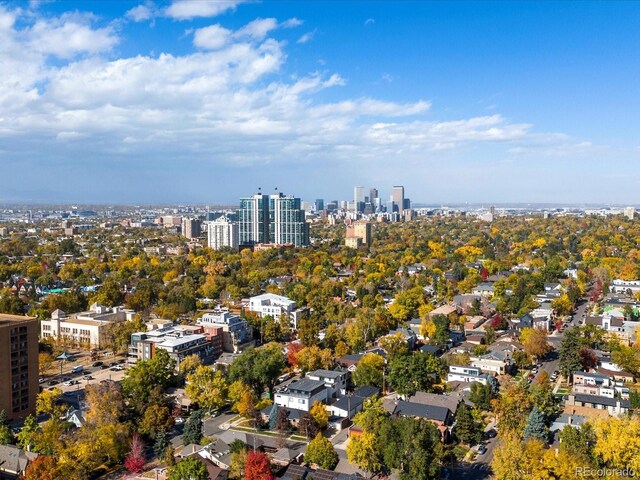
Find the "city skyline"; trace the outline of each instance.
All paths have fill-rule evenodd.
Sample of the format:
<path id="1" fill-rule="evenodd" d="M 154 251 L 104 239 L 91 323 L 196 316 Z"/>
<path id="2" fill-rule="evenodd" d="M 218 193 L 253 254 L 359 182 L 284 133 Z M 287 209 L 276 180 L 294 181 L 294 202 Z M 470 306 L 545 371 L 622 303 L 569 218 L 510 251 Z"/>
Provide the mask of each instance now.
<path id="1" fill-rule="evenodd" d="M 305 199 L 349 198 L 353 185 L 383 186 L 382 200 L 392 184 L 403 185 L 415 204 L 462 203 L 591 203 L 634 204 L 640 170 L 640 147 L 637 140 L 640 87 L 634 80 L 640 67 L 636 29 L 640 11 L 633 2 L 553 3 L 342 3 L 336 20 L 335 4 L 299 2 L 175 2 L 32 2 L 18 5 L 0 1 L 0 34 L 4 47 L 0 53 L 0 158 L 7 174 L 0 177 L 0 203 L 65 203 L 116 204 L 193 203 L 232 204 L 248 185 L 279 185 Z"/>

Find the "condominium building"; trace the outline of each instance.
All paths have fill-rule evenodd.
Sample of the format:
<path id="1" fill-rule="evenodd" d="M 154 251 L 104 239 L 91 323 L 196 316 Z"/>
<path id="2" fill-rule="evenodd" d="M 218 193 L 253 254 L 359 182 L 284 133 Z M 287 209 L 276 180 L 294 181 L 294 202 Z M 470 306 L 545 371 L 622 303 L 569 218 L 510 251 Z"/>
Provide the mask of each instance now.
<path id="1" fill-rule="evenodd" d="M 233 353 L 241 351 L 245 348 L 253 345 L 253 332 L 247 321 L 239 316 L 232 313 L 227 308 L 219 308 L 207 313 L 196 322 L 203 328 L 205 333 L 212 335 L 217 335 L 220 330 L 222 331 L 222 347 L 223 351 Z"/>
<path id="2" fill-rule="evenodd" d="M 0 314 L 0 410 L 4 410 L 9 419 L 25 418 L 28 414 L 35 413 L 36 399 L 39 390 L 38 377 L 38 319 L 31 317 L 14 315 Z"/>
<path id="3" fill-rule="evenodd" d="M 358 221 L 346 226 L 346 233 L 345 242 L 346 246 L 353 248 L 357 248 L 362 245 L 370 246 L 371 242 L 371 223 L 366 221 Z"/>
<path id="4" fill-rule="evenodd" d="M 239 245 L 239 230 L 238 223 L 231 221 L 228 217 L 224 216 L 216 220 L 208 223 L 208 246 L 216 251 L 226 247 L 237 249 Z"/>
<path id="5" fill-rule="evenodd" d="M 308 309 L 297 309 L 296 302 L 284 296 L 270 293 L 260 295 L 249 298 L 249 310 L 258 313 L 260 317 L 270 316 L 277 320 L 284 314 L 288 315 L 291 323 L 291 328 L 296 329 L 299 321 Z"/>
<path id="6" fill-rule="evenodd" d="M 184 236 L 188 239 L 192 239 L 200 237 L 201 233 L 201 221 L 198 219 L 183 218 L 181 226 L 182 234 Z"/>
<path id="7" fill-rule="evenodd" d="M 305 246 L 309 244 L 309 230 L 305 218 L 305 213 L 301 206 L 301 199 L 291 196 L 286 196 L 282 193 L 270 195 L 258 194 L 240 200 L 240 206 L 237 212 L 239 231 L 239 244 L 246 246 L 271 243 L 278 245 L 290 244 L 297 246 Z"/>

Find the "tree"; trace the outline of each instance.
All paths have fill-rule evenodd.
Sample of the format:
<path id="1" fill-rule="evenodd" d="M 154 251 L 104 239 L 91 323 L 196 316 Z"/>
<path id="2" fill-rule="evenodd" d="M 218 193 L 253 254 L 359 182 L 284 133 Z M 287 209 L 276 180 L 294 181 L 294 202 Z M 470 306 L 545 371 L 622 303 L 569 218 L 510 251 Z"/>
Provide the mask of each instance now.
<path id="1" fill-rule="evenodd" d="M 208 480 L 209 476 L 206 466 L 203 462 L 194 457 L 187 457 L 179 462 L 174 466 L 169 469 L 169 473 L 168 480 Z"/>
<path id="2" fill-rule="evenodd" d="M 320 468 L 332 470 L 337 464 L 339 460 L 338 454 L 336 452 L 332 443 L 326 438 L 322 436 L 322 434 L 318 433 L 308 446 L 305 455 L 305 460 L 309 463 L 317 464 Z"/>
<path id="3" fill-rule="evenodd" d="M 175 451 L 173 445 L 169 442 L 165 450 L 164 455 L 164 462 L 166 466 L 170 468 L 176 464 L 175 459 Z"/>
<path id="4" fill-rule="evenodd" d="M 236 406 L 238 413 L 242 416 L 246 418 L 255 418 L 256 414 L 256 404 L 258 403 L 258 399 L 252 391 L 245 392 L 240 400 Z"/>
<path id="5" fill-rule="evenodd" d="M 379 448 L 377 444 L 376 434 L 364 431 L 361 436 L 352 436 L 350 439 L 346 449 L 347 457 L 349 462 L 356 465 L 360 468 L 367 472 L 372 473 L 378 472 L 383 467 L 379 455 Z"/>
<path id="6" fill-rule="evenodd" d="M 425 339 L 429 339 L 433 337 L 436 331 L 436 326 L 427 316 L 421 320 L 421 324 L 419 330 L 420 335 Z"/>
<path id="7" fill-rule="evenodd" d="M 526 423 L 529 412 L 532 406 L 531 400 L 527 393 L 526 389 L 520 383 L 512 382 L 503 389 L 498 397 L 492 401 L 493 410 L 497 416 L 501 431 L 510 432 L 520 435 L 522 432 Z"/>
<path id="8" fill-rule="evenodd" d="M 424 352 L 420 352 L 407 356 L 401 356 L 396 358 L 391 362 L 388 379 L 390 384 L 396 391 L 399 395 L 411 395 L 418 391 L 431 391 L 433 384 L 438 382 L 447 370 L 446 361 Z"/>
<path id="9" fill-rule="evenodd" d="M 381 426 L 379 436 L 379 447 L 382 453 L 383 465 L 388 469 L 399 470 L 400 480 L 434 480 L 440 477 L 440 463 L 443 456 L 443 449 L 440 434 L 434 424 L 424 420 L 405 417 L 406 418 L 387 419 Z"/>
<path id="10" fill-rule="evenodd" d="M 403 334 L 399 332 L 393 335 L 388 335 L 380 339 L 379 343 L 381 348 L 383 348 L 387 353 L 389 360 L 392 361 L 398 357 L 407 355 L 409 352 L 407 342 Z"/>
<path id="11" fill-rule="evenodd" d="M 144 452 L 144 443 L 141 438 L 138 434 L 134 434 L 132 438 L 131 444 L 131 448 L 129 453 L 125 459 L 124 465 L 127 470 L 132 473 L 138 473 L 142 471 L 144 466 L 146 462 Z"/>
<path id="12" fill-rule="evenodd" d="M 278 376 L 282 373 L 286 365 L 285 355 L 283 354 L 281 345 L 273 343 L 260 348 L 250 348 L 244 351 L 231 365 L 229 369 L 229 378 L 232 382 L 238 380 L 248 385 L 257 393 L 261 393 L 266 388 L 272 389 Z"/>
<path id="13" fill-rule="evenodd" d="M 551 306 L 557 315 L 569 315 L 573 307 L 571 300 L 567 294 L 563 294 L 563 295 L 551 301 Z"/>
<path id="14" fill-rule="evenodd" d="M 162 431 L 158 431 L 155 437 L 154 445 L 153 449 L 156 456 L 160 458 L 164 455 L 169 443 L 166 432 Z"/>
<path id="15" fill-rule="evenodd" d="M 23 449 L 29 451 L 33 448 L 35 435 L 40 431 L 40 427 L 35 416 L 33 415 L 28 415 L 25 420 L 22 430 L 17 434 L 18 441 L 18 445 Z"/>
<path id="16" fill-rule="evenodd" d="M 174 420 L 169 409 L 166 405 L 152 404 L 145 410 L 144 415 L 139 425 L 139 432 L 151 438 L 156 438 L 160 433 L 164 433 L 173 426 Z"/>
<path id="17" fill-rule="evenodd" d="M 295 364 L 304 372 L 312 371 L 318 369 L 323 368 L 327 369 L 330 368 L 333 362 L 333 355 L 329 349 L 322 350 L 316 346 L 312 346 L 310 347 L 304 347 L 295 354 Z"/>
<path id="18" fill-rule="evenodd" d="M 226 405 L 228 394 L 228 385 L 226 380 L 221 371 L 215 372 L 209 367 L 201 365 L 197 367 L 195 371 L 187 376 L 186 392 L 190 399 L 203 408 L 210 410 L 216 410 Z"/>
<path id="19" fill-rule="evenodd" d="M 0 444 L 12 444 L 14 441 L 14 437 L 13 432 L 9 426 L 7 417 L 5 411 L 1 409 L 0 414 Z"/>
<path id="20" fill-rule="evenodd" d="M 374 353 L 368 353 L 363 356 L 357 366 L 353 374 L 353 381 L 358 386 L 370 385 L 371 386 L 382 387 L 383 375 L 385 367 L 385 361 L 383 357 Z"/>
<path id="21" fill-rule="evenodd" d="M 54 359 L 52 354 L 45 352 L 40 352 L 38 355 L 38 368 L 40 376 L 46 375 L 52 367 Z"/>
<path id="22" fill-rule="evenodd" d="M 245 467 L 245 480 L 274 480 L 274 477 L 271 472 L 269 460 L 265 453 L 256 451 L 250 451 L 247 455 Z"/>
<path id="23" fill-rule="evenodd" d="M 191 414 L 185 423 L 183 435 L 183 442 L 185 445 L 190 444 L 199 444 L 202 437 L 202 422 L 204 414 L 202 410 L 197 410 Z"/>
<path id="24" fill-rule="evenodd" d="M 251 392 L 251 387 L 245 384 L 241 381 L 238 380 L 230 384 L 228 391 L 228 396 L 232 407 L 232 411 L 238 413 L 238 405 L 241 400 L 246 393 Z"/>
<path id="25" fill-rule="evenodd" d="M 579 332 L 577 329 L 574 328 L 565 330 L 561 343 L 559 351 L 559 358 L 558 369 L 567 379 L 571 380 L 574 371 L 580 371 L 582 366 L 580 353 L 579 353 L 582 346 L 580 341 Z"/>
<path id="26" fill-rule="evenodd" d="M 482 425 L 475 421 L 471 412 L 463 401 L 458 408 L 456 415 L 456 419 L 455 434 L 459 440 L 466 444 L 471 445 L 480 442 L 482 437 Z"/>
<path id="27" fill-rule="evenodd" d="M 126 375 L 122 382 L 123 393 L 129 398 L 129 402 L 140 415 L 152 403 L 156 401 L 158 395 L 154 395 L 154 391 L 161 393 L 163 392 L 175 375 L 175 361 L 169 357 L 169 355 L 164 349 L 157 349 L 152 359 L 138 362 L 133 366 L 127 370 Z"/>
<path id="28" fill-rule="evenodd" d="M 57 463 L 54 457 L 44 455 L 40 455 L 32 461 L 29 464 L 24 473 L 24 480 L 55 480 L 58 478 L 57 473 Z"/>
<path id="29" fill-rule="evenodd" d="M 247 456 L 248 454 L 246 446 L 243 449 L 236 451 L 231 450 L 231 456 L 229 477 L 233 479 L 237 479 L 239 480 L 243 478 L 246 465 Z"/>
<path id="30" fill-rule="evenodd" d="M 611 355 L 612 361 L 626 371 L 636 375 L 640 372 L 640 350 L 633 346 L 619 345 L 613 350 Z"/>
<path id="31" fill-rule="evenodd" d="M 92 297 L 91 302 L 96 302 L 102 305 L 112 307 L 122 305 L 124 298 L 124 294 L 121 285 L 117 282 L 115 278 L 110 276 L 105 279 L 102 284 L 96 295 Z"/>
<path id="32" fill-rule="evenodd" d="M 592 457 L 593 447 L 596 442 L 596 437 L 592 426 L 588 423 L 583 423 L 579 429 L 571 425 L 567 425 L 559 432 L 560 442 L 560 449 L 577 456 L 584 461 L 589 461 Z"/>
<path id="33" fill-rule="evenodd" d="M 326 409 L 324 404 L 320 403 L 322 402 L 315 401 L 309 411 L 309 413 L 313 418 L 320 429 L 324 429 L 327 426 L 329 417 Z"/>
<path id="34" fill-rule="evenodd" d="M 582 367 L 583 371 L 588 371 L 597 366 L 598 362 L 598 357 L 592 349 L 584 347 L 579 350 L 579 354 Z"/>
<path id="35" fill-rule="evenodd" d="M 365 431 L 376 433 L 379 430 L 380 426 L 387 417 L 387 414 L 385 410 L 381 399 L 370 398 L 365 400 L 362 411 L 356 414 L 354 418 L 354 423 Z"/>
<path id="36" fill-rule="evenodd" d="M 470 386 L 470 394 L 469 399 L 474 405 L 477 409 L 484 410 L 489 410 L 491 403 L 490 403 L 493 398 L 493 392 L 490 384 L 484 385 L 478 382 L 472 382 Z"/>
<path id="37" fill-rule="evenodd" d="M 179 364 L 179 369 L 180 373 L 186 376 L 187 375 L 195 372 L 198 367 L 202 365 L 200 357 L 195 354 L 186 356 Z"/>
<path id="38" fill-rule="evenodd" d="M 36 401 L 36 410 L 38 414 L 47 414 L 55 418 L 59 418 L 64 412 L 64 407 L 60 406 L 58 402 L 63 392 L 59 388 L 55 388 L 51 390 L 44 390 L 38 394 Z"/>
<path id="39" fill-rule="evenodd" d="M 450 338 L 450 322 L 449 318 L 443 315 L 436 315 L 432 317 L 433 324 L 434 322 L 436 328 L 434 333 L 429 342 L 439 346 L 442 346 L 446 345 Z"/>
<path id="40" fill-rule="evenodd" d="M 298 423 L 298 431 L 308 439 L 316 436 L 320 432 L 320 428 L 314 418 L 307 412 L 304 412 L 300 417 Z"/>
<path id="41" fill-rule="evenodd" d="M 534 406 L 529 415 L 524 430 L 524 439 L 537 439 L 541 441 L 546 442 L 548 438 L 548 430 L 546 426 L 544 413 L 539 410 L 537 406 Z"/>
<path id="42" fill-rule="evenodd" d="M 122 395 L 121 385 L 114 381 L 103 381 L 99 383 L 85 386 L 86 400 L 89 407 L 87 414 L 87 422 L 94 426 L 99 427 L 119 422 L 124 412 L 125 407 Z"/>
<path id="43" fill-rule="evenodd" d="M 545 479 L 554 478 L 548 471 L 548 467 L 546 463 L 541 461 L 544 457 L 544 446 L 542 442 L 535 439 L 523 441 L 521 437 L 512 432 L 504 433 L 501 431 L 500 439 L 497 446 L 494 450 L 494 455 L 491 463 L 491 467 L 496 478 L 501 479 L 518 480 Z M 575 478 L 573 477 L 567 477 L 567 480 Z M 571 472 L 575 476 L 575 469 Z"/>
<path id="44" fill-rule="evenodd" d="M 550 382 L 548 375 L 544 370 L 531 386 L 530 391 L 530 397 L 534 406 L 543 413 L 546 419 L 551 418 L 556 412 L 557 408 L 555 395 L 553 393 L 553 388 Z"/>
<path id="45" fill-rule="evenodd" d="M 622 418 L 612 418 L 600 419 L 594 422 L 593 426 L 597 439 L 594 447 L 593 452 L 599 464 L 612 469 L 626 469 L 636 471 L 640 471 L 640 430 L 640 419 L 637 417 L 626 417 Z"/>
<path id="46" fill-rule="evenodd" d="M 521 333 L 520 340 L 523 346 L 525 353 L 535 359 L 542 357 L 551 351 L 552 347 L 547 340 L 547 333 L 545 330 L 537 328 L 524 328 Z"/>

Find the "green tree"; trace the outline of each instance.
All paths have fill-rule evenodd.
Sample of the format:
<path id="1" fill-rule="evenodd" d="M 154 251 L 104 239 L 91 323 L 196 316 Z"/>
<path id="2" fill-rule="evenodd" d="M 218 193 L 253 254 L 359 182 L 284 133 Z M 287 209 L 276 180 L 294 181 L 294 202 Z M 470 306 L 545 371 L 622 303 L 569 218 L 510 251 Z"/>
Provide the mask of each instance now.
<path id="1" fill-rule="evenodd" d="M 174 367 L 175 361 L 169 357 L 169 355 L 164 349 L 157 349 L 152 359 L 138 362 L 132 367 L 127 370 L 126 375 L 122 382 L 123 393 L 128 397 L 131 404 L 139 413 L 143 413 L 149 404 L 153 403 L 158 396 L 153 394 L 156 389 L 160 389 L 160 393 L 167 387 L 175 375 Z"/>
<path id="2" fill-rule="evenodd" d="M 33 415 L 28 415 L 25 420 L 22 430 L 17 435 L 18 440 L 17 444 L 24 450 L 31 451 L 34 445 L 34 441 L 35 437 L 38 433 L 40 431 L 40 427 L 35 416 Z"/>
<path id="3" fill-rule="evenodd" d="M 111 307 L 122 305 L 124 300 L 124 294 L 121 286 L 114 277 L 110 276 L 105 279 L 94 297 L 92 297 L 91 302 L 96 302 L 103 305 Z"/>
<path id="4" fill-rule="evenodd" d="M 228 394 L 228 385 L 226 380 L 221 371 L 215 372 L 209 367 L 201 365 L 192 373 L 187 376 L 186 392 L 190 399 L 203 408 L 210 410 L 216 410 L 226 405 Z"/>
<path id="5" fill-rule="evenodd" d="M 493 392 L 491 387 L 489 384 L 485 385 L 477 382 L 472 382 L 470 388 L 470 394 L 469 399 L 474 405 L 477 409 L 484 410 L 490 410 L 490 403 L 493 398 Z"/>
<path id="6" fill-rule="evenodd" d="M 204 414 L 202 410 L 197 410 L 191 414 L 185 423 L 183 434 L 183 442 L 185 445 L 190 444 L 199 444 L 203 434 L 202 431 L 203 425 L 202 425 Z"/>
<path id="7" fill-rule="evenodd" d="M 362 357 L 353 373 L 353 381 L 358 386 L 370 385 L 371 386 L 382 387 L 383 375 L 385 368 L 385 361 L 383 357 L 374 353 L 368 353 Z"/>
<path id="8" fill-rule="evenodd" d="M 4 410 L 0 410 L 0 444 L 12 444 L 14 441 L 14 436 L 8 422 L 8 419 Z"/>
<path id="9" fill-rule="evenodd" d="M 164 455 L 169 443 L 166 432 L 162 431 L 158 431 L 155 438 L 153 449 L 154 449 L 154 453 L 158 458 L 162 458 Z"/>
<path id="10" fill-rule="evenodd" d="M 409 356 L 401 356 L 396 358 L 391 362 L 388 379 L 389 383 L 396 391 L 399 395 L 411 395 L 418 391 L 431 391 L 433 384 L 440 381 L 447 369 L 446 362 L 442 359 L 433 356 L 423 352 L 419 352 Z"/>
<path id="11" fill-rule="evenodd" d="M 168 480 L 209 480 L 209 475 L 206 466 L 203 462 L 193 457 L 187 457 L 179 462 L 174 466 L 170 468 L 169 473 Z"/>
<path id="12" fill-rule="evenodd" d="M 320 433 L 318 433 L 308 446 L 305 455 L 305 460 L 309 463 L 316 463 L 320 468 L 332 470 L 337 464 L 339 460 L 338 454 L 336 452 L 332 443 Z"/>
<path id="13" fill-rule="evenodd" d="M 548 430 L 546 426 L 544 413 L 539 410 L 535 405 L 529 414 L 524 431 L 524 438 L 529 439 L 534 438 L 546 442 L 548 438 Z"/>
<path id="14" fill-rule="evenodd" d="M 450 323 L 449 318 L 443 315 L 436 315 L 432 317 L 432 321 L 436 327 L 433 335 L 429 342 L 439 346 L 444 346 L 449 341 L 450 337 Z"/>
<path id="15" fill-rule="evenodd" d="M 564 332 L 559 351 L 559 358 L 558 369 L 567 379 L 571 379 L 574 371 L 580 371 L 582 367 L 580 353 L 579 353 L 582 346 L 579 335 L 580 335 L 578 330 L 574 328 L 568 329 Z"/>
<path id="16" fill-rule="evenodd" d="M 229 369 L 229 378 L 232 382 L 236 381 L 240 381 L 248 385 L 257 393 L 262 393 L 266 386 L 271 390 L 275 384 L 275 382 L 286 366 L 286 358 L 282 350 L 281 345 L 275 343 L 259 348 L 250 348 L 244 351 L 231 365 Z"/>
<path id="17" fill-rule="evenodd" d="M 456 417 L 455 434 L 459 440 L 466 444 L 470 445 L 480 442 L 482 437 L 482 425 L 478 422 L 476 422 L 470 410 L 463 401 L 460 405 L 456 413 Z"/>
<path id="18" fill-rule="evenodd" d="M 152 404 L 145 410 L 144 415 L 139 424 L 139 432 L 146 435 L 150 438 L 154 438 L 158 436 L 158 434 L 166 432 L 173 424 L 174 420 L 167 406 L 158 404 Z"/>

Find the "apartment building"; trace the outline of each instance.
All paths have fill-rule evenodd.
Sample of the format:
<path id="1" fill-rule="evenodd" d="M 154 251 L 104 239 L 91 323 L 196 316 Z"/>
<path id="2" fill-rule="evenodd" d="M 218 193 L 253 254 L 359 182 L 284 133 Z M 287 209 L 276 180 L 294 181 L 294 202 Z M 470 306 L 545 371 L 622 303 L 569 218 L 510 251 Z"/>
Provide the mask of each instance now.
<path id="1" fill-rule="evenodd" d="M 38 376 L 38 322 L 36 318 L 23 316 L 0 314 L 0 410 L 4 410 L 9 419 L 20 419 L 35 412 L 36 402 L 36 397 L 39 391 Z"/>
<path id="2" fill-rule="evenodd" d="M 220 331 L 222 335 L 222 348 L 224 352 L 237 353 L 248 347 L 254 345 L 253 336 L 253 330 L 246 320 L 224 308 L 219 308 L 207 313 L 197 320 L 197 324 L 202 327 L 205 333 L 212 336 L 218 336 Z"/>

